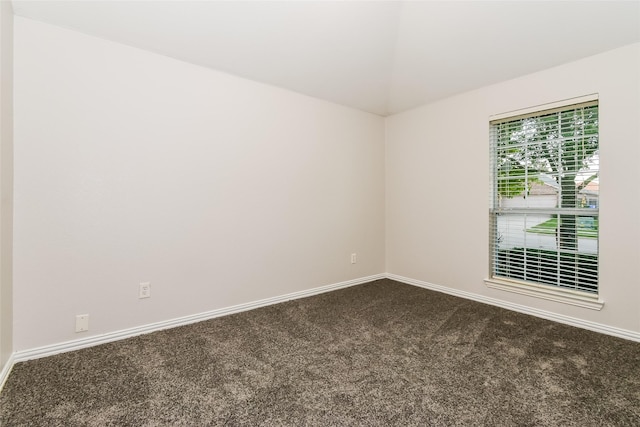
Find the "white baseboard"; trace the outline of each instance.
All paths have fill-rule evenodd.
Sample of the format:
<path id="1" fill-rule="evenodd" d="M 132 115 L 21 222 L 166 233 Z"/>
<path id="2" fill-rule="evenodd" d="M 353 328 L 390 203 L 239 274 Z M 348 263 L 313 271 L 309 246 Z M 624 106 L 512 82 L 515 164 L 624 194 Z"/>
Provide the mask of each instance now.
<path id="1" fill-rule="evenodd" d="M 0 391 L 2 390 L 9 375 L 15 363 L 14 356 L 14 354 L 11 354 L 9 358 L 4 365 L 1 371 L 0 372 Z"/>
<path id="2" fill-rule="evenodd" d="M 214 310 L 127 329 L 89 337 L 17 352 L 13 353 L 13 363 L 39 358 L 98 345 L 144 334 L 189 324 L 279 303 L 311 296 L 372 281 L 386 278 L 386 274 L 374 275 L 337 283 L 269 298 Z"/>
<path id="3" fill-rule="evenodd" d="M 577 327 L 638 342 L 640 342 L 640 333 L 571 317 L 551 312 L 467 292 L 393 274 L 388 273 L 369 276 L 315 288 L 210 311 L 154 323 L 86 338 L 15 352 L 10 358 L 0 372 L 0 391 L 15 363 L 48 356 L 89 347 L 166 329 L 198 322 L 214 318 L 293 300 L 365 283 L 380 279 L 387 278 L 400 282 L 507 309 Z"/>
<path id="4" fill-rule="evenodd" d="M 401 276 L 387 273 L 386 277 L 399 282 L 424 288 L 479 302 L 488 304 L 514 311 L 581 328 L 625 339 L 633 341 L 640 342 L 640 333 L 628 330 L 605 325 L 547 311 L 484 296 L 422 281 Z"/>

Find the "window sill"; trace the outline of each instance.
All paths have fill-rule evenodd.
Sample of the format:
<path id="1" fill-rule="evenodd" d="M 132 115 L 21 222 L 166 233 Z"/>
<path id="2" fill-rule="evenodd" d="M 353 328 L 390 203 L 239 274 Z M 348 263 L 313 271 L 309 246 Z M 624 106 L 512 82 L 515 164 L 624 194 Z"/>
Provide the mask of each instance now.
<path id="1" fill-rule="evenodd" d="M 487 287 L 525 295 L 553 301 L 577 306 L 594 310 L 601 310 L 605 301 L 599 300 L 598 296 L 577 291 L 555 289 L 551 286 L 539 285 L 523 282 L 495 278 L 484 280 Z"/>

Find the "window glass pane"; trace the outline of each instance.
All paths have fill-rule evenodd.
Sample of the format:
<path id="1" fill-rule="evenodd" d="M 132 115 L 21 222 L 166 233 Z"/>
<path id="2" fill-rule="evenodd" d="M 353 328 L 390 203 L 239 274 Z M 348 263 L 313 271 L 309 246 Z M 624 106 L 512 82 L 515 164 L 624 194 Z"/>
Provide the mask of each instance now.
<path id="1" fill-rule="evenodd" d="M 598 105 L 574 106 L 563 110 L 492 124 L 492 169 L 493 173 L 492 212 L 492 232 L 493 276 L 555 286 L 593 293 L 597 291 L 598 260 L 599 158 Z"/>

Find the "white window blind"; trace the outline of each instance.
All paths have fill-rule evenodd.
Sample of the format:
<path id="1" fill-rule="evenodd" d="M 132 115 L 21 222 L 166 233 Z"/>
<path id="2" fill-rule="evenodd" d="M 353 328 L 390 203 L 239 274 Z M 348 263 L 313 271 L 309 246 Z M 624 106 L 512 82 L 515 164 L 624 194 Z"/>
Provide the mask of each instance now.
<path id="1" fill-rule="evenodd" d="M 598 293 L 599 160 L 598 103 L 593 101 L 491 121 L 490 125 L 492 182 L 490 217 L 491 277 L 592 294 Z"/>

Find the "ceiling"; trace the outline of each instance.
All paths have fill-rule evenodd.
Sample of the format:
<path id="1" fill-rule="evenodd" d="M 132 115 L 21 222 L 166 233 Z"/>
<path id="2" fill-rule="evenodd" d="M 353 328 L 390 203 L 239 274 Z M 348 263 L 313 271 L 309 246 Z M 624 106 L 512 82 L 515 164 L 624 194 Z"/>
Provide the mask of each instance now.
<path id="1" fill-rule="evenodd" d="M 72 29 L 217 70 L 385 116 L 479 87 L 513 78 L 632 43 L 640 41 L 640 2 L 636 1 L 423 1 L 204 1 L 176 0 L 172 1 L 56 0 L 13 0 L 14 14 Z"/>

